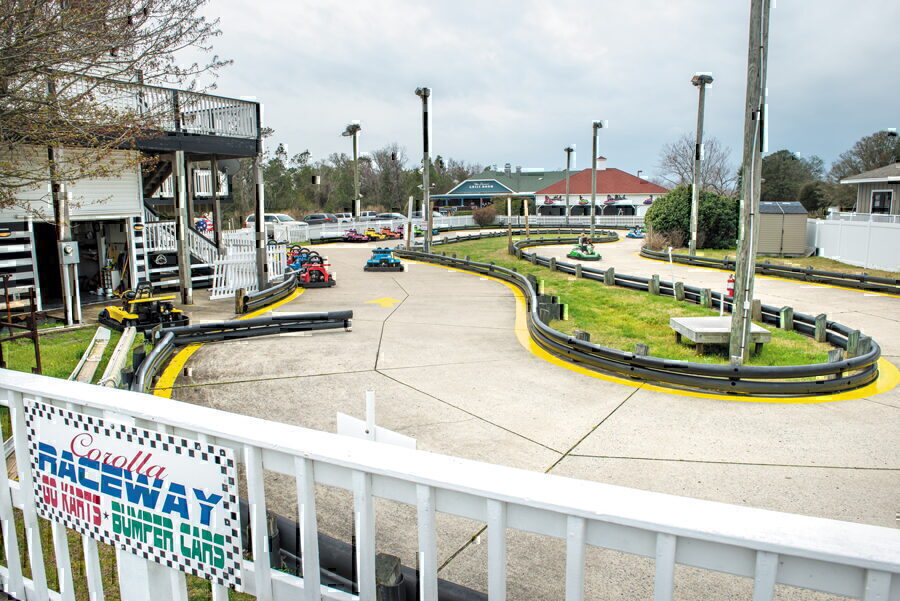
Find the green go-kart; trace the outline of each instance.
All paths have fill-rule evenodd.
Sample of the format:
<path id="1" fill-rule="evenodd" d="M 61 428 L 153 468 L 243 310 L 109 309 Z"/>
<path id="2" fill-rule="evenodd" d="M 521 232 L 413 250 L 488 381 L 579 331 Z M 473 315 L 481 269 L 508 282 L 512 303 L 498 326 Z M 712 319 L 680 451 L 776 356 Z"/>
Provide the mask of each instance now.
<path id="1" fill-rule="evenodd" d="M 594 250 L 594 246 L 590 244 L 581 245 L 577 244 L 570 250 L 566 257 L 584 261 L 598 261 L 603 257 Z"/>

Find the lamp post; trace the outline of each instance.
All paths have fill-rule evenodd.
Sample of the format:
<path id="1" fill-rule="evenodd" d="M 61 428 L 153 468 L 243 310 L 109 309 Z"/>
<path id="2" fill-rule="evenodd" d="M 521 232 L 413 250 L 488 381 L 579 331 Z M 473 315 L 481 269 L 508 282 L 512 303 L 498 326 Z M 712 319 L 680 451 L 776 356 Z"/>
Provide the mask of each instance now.
<path id="1" fill-rule="evenodd" d="M 569 226 L 570 204 L 569 194 L 570 192 L 570 179 L 571 155 L 574 150 L 573 146 L 567 146 L 564 150 L 566 154 L 566 166 L 565 175 L 566 182 L 565 186 L 566 204 L 566 213 L 565 224 Z"/>
<path id="2" fill-rule="evenodd" d="M 361 209 L 360 204 L 359 165 L 358 139 L 361 128 L 360 122 L 357 120 L 348 124 L 342 134 L 345 137 L 352 137 L 353 141 L 352 147 L 353 151 L 354 171 L 354 203 L 355 217 L 359 219 Z"/>
<path id="3" fill-rule="evenodd" d="M 596 212 L 596 176 L 597 178 L 596 164 L 598 153 L 598 130 L 605 127 L 604 121 L 594 120 L 592 123 L 592 168 L 591 191 L 591 207 L 590 236 L 592 240 L 595 236 Z"/>
<path id="4" fill-rule="evenodd" d="M 702 186 L 701 169 L 703 154 L 702 142 L 706 86 L 713 82 L 713 77 L 709 74 L 697 73 L 690 82 L 699 89 L 699 98 L 693 172 L 692 197 L 690 223 L 689 256 L 695 256 L 697 244 L 699 201 L 700 190 Z"/>
<path id="5" fill-rule="evenodd" d="M 433 214 L 430 203 L 430 189 L 429 122 L 429 100 L 432 90 L 428 87 L 420 87 L 415 92 L 422 100 L 423 149 L 423 159 L 422 163 L 423 173 L 423 213 L 426 227 L 423 250 L 427 253 L 431 250 L 432 241 L 433 219 Z"/>

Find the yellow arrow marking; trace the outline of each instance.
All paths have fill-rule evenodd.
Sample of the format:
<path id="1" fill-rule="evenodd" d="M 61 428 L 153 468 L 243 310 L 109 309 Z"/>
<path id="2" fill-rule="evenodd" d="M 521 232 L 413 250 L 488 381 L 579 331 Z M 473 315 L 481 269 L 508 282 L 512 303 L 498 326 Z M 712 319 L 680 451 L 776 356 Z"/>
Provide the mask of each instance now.
<path id="1" fill-rule="evenodd" d="M 400 300 L 388 297 L 383 298 L 371 300 L 366 302 L 366 304 L 378 304 L 386 308 L 392 308 L 396 303 L 400 303 L 402 301 Z"/>

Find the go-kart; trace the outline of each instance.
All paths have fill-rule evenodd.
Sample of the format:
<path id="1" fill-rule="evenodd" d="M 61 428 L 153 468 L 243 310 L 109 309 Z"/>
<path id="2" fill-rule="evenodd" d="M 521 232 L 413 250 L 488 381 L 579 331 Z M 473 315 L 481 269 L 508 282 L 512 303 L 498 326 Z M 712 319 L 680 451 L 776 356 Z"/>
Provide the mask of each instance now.
<path id="1" fill-rule="evenodd" d="M 364 271 L 373 272 L 387 272 L 404 271 L 401 261 L 393 256 L 393 251 L 386 248 L 377 248 L 372 251 L 372 257 L 366 263 L 364 267 Z"/>
<path id="2" fill-rule="evenodd" d="M 99 322 L 117 331 L 123 331 L 126 327 L 133 326 L 141 330 L 147 330 L 159 324 L 170 327 L 188 325 L 190 320 L 181 310 L 174 308 L 173 301 L 176 296 L 153 296 L 151 283 L 147 282 L 140 282 L 134 290 L 126 290 L 121 297 L 123 306 L 108 306 L 101 311 L 98 317 Z"/>
<path id="3" fill-rule="evenodd" d="M 325 261 L 318 252 L 305 249 L 307 252 L 303 257 L 302 263 L 299 254 L 294 262 L 288 262 L 288 268 L 297 274 L 298 285 L 305 288 L 309 288 L 330 287 L 336 285 L 335 276 L 326 269 L 329 265 Z"/>
<path id="4" fill-rule="evenodd" d="M 576 244 L 567 255 L 567 257 L 584 261 L 598 261 L 602 258 L 600 254 L 595 251 L 593 244 Z"/>
<path id="5" fill-rule="evenodd" d="M 386 237 L 385 235 L 377 231 L 373 228 L 369 228 L 365 231 L 365 235 L 369 238 L 368 239 L 372 241 L 385 239 Z"/>
<path id="6" fill-rule="evenodd" d="M 644 231 L 640 228 L 634 228 L 627 233 L 625 237 L 632 238 L 641 239 L 645 237 Z"/>
<path id="7" fill-rule="evenodd" d="M 415 225 L 414 228 L 414 236 L 419 237 L 424 236 L 425 232 L 419 225 Z M 437 235 L 439 233 L 439 229 L 435 227 L 432 231 L 432 235 Z"/>
<path id="8" fill-rule="evenodd" d="M 385 226 L 381 228 L 380 233 L 384 235 L 386 239 L 398 239 L 403 237 L 403 234 L 401 232 L 392 230 L 390 227 Z"/>
<path id="9" fill-rule="evenodd" d="M 348 229 L 344 234 L 342 238 L 343 242 L 352 242 L 357 243 L 370 241 L 367 235 L 361 234 L 355 229 Z"/>

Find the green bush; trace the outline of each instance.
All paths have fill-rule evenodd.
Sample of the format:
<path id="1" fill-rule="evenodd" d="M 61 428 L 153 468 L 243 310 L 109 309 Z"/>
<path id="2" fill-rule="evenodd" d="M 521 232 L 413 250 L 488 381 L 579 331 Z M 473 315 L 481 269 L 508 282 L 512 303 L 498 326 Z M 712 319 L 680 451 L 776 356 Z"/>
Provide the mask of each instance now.
<path id="1" fill-rule="evenodd" d="M 698 247 L 714 249 L 734 247 L 738 232 L 739 201 L 707 191 L 701 191 L 699 201 L 698 228 Z M 656 199 L 645 216 L 646 225 L 656 231 L 671 237 L 683 236 L 685 240 L 689 240 L 692 185 L 678 187 L 667 194 Z"/>

